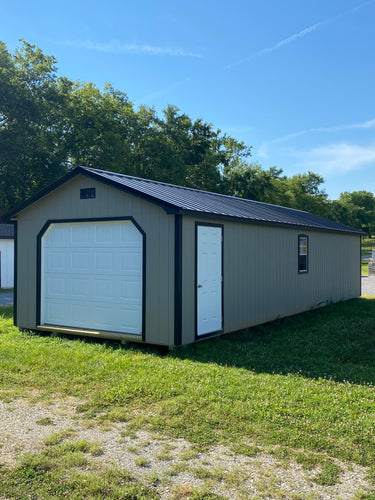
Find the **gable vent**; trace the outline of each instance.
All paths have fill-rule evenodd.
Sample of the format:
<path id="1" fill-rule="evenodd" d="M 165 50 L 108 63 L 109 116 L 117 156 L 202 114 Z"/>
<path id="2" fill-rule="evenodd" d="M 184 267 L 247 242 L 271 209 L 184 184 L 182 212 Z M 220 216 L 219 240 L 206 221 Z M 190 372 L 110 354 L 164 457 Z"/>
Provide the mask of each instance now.
<path id="1" fill-rule="evenodd" d="M 96 197 L 96 188 L 82 188 L 84 189 L 80 189 L 80 199 L 92 199 Z"/>

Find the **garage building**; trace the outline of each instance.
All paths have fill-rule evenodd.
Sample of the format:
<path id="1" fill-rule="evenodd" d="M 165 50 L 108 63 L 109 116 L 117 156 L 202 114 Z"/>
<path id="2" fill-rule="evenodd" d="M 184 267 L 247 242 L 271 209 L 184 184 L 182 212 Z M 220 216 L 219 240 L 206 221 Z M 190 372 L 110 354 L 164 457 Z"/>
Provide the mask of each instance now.
<path id="1" fill-rule="evenodd" d="M 16 225 L 16 244 L 15 323 L 20 328 L 122 339 L 172 347 L 187 344 L 212 336 L 235 331 L 360 295 L 360 231 L 298 210 L 212 193 L 90 168 L 78 167 L 6 217 Z"/>
<path id="2" fill-rule="evenodd" d="M 0 224 L 0 288 L 12 288 L 14 285 L 14 228 L 13 224 Z"/>

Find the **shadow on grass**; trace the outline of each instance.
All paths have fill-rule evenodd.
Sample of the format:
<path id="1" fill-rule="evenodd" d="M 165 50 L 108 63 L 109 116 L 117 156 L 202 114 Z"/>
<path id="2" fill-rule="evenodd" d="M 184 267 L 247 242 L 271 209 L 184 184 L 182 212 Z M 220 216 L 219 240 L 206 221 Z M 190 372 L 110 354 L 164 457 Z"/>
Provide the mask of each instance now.
<path id="1" fill-rule="evenodd" d="M 287 318 L 281 319 L 243 331 L 205 340 L 184 348 L 177 349 L 171 352 L 162 347 L 130 343 L 123 346 L 118 342 L 105 339 L 58 334 L 57 336 L 87 343 L 98 343 L 108 345 L 111 349 L 138 350 L 158 356 L 205 363 L 214 363 L 219 365 L 247 369 L 258 373 L 287 374 L 297 374 L 305 377 L 331 379 L 336 381 L 375 385 L 375 298 L 359 298 L 325 307 Z M 13 307 L 0 307 L 0 313 L 12 318 Z M 48 332 L 32 332 L 36 336 L 50 336 Z"/>
<path id="2" fill-rule="evenodd" d="M 292 317 L 286 318 L 240 332 L 201 342 L 190 347 L 177 350 L 170 354 L 176 358 L 193 360 L 198 362 L 213 363 L 251 370 L 259 373 L 296 374 L 312 378 L 322 378 L 355 383 L 375 384 L 375 299 L 360 298 L 328 306 Z"/>

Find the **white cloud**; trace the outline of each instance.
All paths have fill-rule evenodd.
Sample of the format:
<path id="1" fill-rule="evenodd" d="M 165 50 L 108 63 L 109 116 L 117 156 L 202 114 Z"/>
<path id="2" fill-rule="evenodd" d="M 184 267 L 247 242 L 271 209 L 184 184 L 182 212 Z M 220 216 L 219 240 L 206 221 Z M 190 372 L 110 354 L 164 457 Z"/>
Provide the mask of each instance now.
<path id="1" fill-rule="evenodd" d="M 281 136 L 265 142 L 264 144 L 279 143 L 286 142 L 297 137 L 311 133 L 330 133 L 343 131 L 348 130 L 354 130 L 375 128 L 375 118 L 363 122 L 348 124 L 336 125 L 328 127 L 317 127 L 303 130 L 291 133 L 284 136 Z"/>
<path id="2" fill-rule="evenodd" d="M 230 69 L 237 66 L 249 61 L 254 58 L 270 53 L 279 49 L 294 42 L 299 39 L 304 37 L 309 34 L 315 31 L 322 26 L 330 24 L 340 18 L 354 12 L 359 10 L 364 7 L 370 4 L 374 3 L 375 0 L 368 0 L 346 11 L 342 12 L 337 15 L 333 17 L 316 23 L 300 31 L 295 33 L 273 45 L 269 47 L 260 50 L 241 60 L 231 63 L 224 67 L 224 69 Z"/>
<path id="3" fill-rule="evenodd" d="M 315 148 L 308 151 L 300 152 L 294 152 L 297 159 L 303 168 L 306 170 L 316 171 L 322 174 L 330 174 L 335 173 L 338 175 L 347 173 L 364 168 L 370 164 L 375 162 L 375 145 L 366 146 L 344 143 L 339 143 Z"/>
<path id="4" fill-rule="evenodd" d="M 321 26 L 327 23 L 329 21 L 322 21 L 324 22 L 319 22 L 304 29 L 292 35 L 287 38 L 282 40 L 276 44 L 268 48 L 263 49 L 253 55 L 255 57 L 263 55 L 267 53 L 272 52 L 301 38 L 314 31 Z"/>
<path id="5" fill-rule="evenodd" d="M 329 21 L 322 21 L 308 27 L 280 41 L 271 47 L 265 48 L 257 52 L 252 54 L 246 58 L 240 60 L 235 62 L 231 63 L 224 67 L 224 69 L 230 69 L 237 66 L 242 64 L 254 58 L 261 56 L 279 49 L 284 46 L 289 44 L 311 33 L 321 26 L 327 23 Z"/>
<path id="6" fill-rule="evenodd" d="M 187 57 L 202 58 L 201 54 L 180 48 L 162 47 L 145 44 L 125 43 L 118 41 L 113 41 L 102 43 L 87 41 L 61 40 L 63 41 L 56 41 L 57 44 L 62 45 L 75 47 L 107 53 L 124 54 L 140 54 L 154 56 L 170 56 Z"/>

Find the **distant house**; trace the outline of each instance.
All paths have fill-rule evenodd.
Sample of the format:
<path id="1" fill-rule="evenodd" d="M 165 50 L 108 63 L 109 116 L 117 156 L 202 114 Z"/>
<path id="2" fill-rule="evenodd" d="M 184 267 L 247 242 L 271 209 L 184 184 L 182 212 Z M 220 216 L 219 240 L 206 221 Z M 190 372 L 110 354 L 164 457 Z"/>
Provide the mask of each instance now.
<path id="1" fill-rule="evenodd" d="M 173 185 L 90 168 L 78 167 L 9 215 L 7 220 L 15 223 L 17 230 L 15 305 L 17 327 L 130 340 L 172 347 L 191 343 L 212 336 L 235 331 L 331 303 L 361 295 L 360 262 L 360 231 L 302 211 Z"/>
<path id="2" fill-rule="evenodd" d="M 14 224 L 0 224 L 0 288 L 12 288 L 14 285 Z"/>

